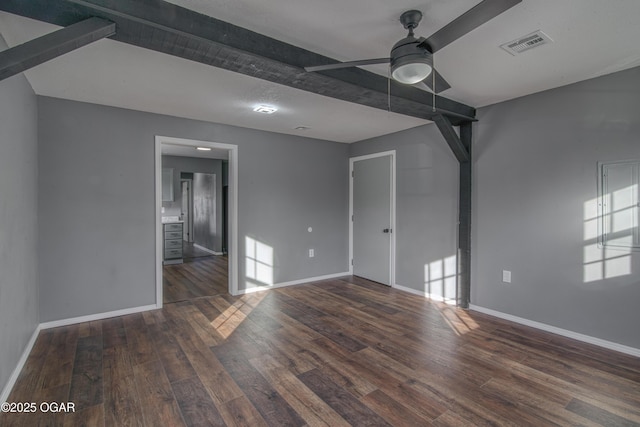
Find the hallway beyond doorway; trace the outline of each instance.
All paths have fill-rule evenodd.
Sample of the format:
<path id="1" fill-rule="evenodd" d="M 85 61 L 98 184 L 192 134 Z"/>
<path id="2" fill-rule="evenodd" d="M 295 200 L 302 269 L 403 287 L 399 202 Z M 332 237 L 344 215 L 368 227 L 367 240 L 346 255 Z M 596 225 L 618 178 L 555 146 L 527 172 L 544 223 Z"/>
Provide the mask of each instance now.
<path id="1" fill-rule="evenodd" d="M 183 258 L 187 263 L 189 259 L 205 257 L 210 257 L 214 255 L 210 252 L 204 250 L 199 247 L 193 243 L 189 242 L 183 241 Z"/>
<path id="2" fill-rule="evenodd" d="M 207 296 L 212 296 L 226 294 L 228 293 L 228 260 L 227 256 L 212 256 L 207 256 L 192 258 L 186 258 L 184 264 L 167 265 L 163 266 L 163 304 L 192 299 Z"/>

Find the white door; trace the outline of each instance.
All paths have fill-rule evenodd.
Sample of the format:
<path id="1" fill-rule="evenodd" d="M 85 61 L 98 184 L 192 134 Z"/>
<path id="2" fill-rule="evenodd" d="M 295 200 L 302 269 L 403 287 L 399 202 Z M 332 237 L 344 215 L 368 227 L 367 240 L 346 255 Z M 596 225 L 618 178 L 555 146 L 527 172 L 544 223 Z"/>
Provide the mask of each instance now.
<path id="1" fill-rule="evenodd" d="M 384 154 L 360 159 L 356 158 L 352 159 L 352 252 L 353 274 L 357 276 L 391 286 L 393 279 L 393 231 L 394 224 L 393 201 L 393 170 L 394 154 Z"/>

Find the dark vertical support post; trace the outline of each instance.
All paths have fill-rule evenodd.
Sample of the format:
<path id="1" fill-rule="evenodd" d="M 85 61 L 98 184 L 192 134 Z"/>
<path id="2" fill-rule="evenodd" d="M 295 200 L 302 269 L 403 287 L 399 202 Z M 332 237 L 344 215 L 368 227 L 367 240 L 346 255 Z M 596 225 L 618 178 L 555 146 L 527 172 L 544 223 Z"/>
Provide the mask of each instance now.
<path id="1" fill-rule="evenodd" d="M 470 303 L 471 265 L 471 211 L 472 189 L 472 121 L 462 122 L 459 126 L 459 135 L 455 131 L 450 119 L 442 114 L 436 114 L 432 119 L 440 131 L 459 163 L 459 207 L 458 230 L 458 284 L 457 289 L 458 305 L 463 308 L 468 308 Z"/>
<path id="2" fill-rule="evenodd" d="M 460 125 L 460 140 L 464 146 L 468 154 L 468 160 L 459 162 L 459 214 L 458 237 L 458 257 L 459 275 L 458 288 L 459 306 L 463 308 L 468 308 L 470 303 L 471 265 L 471 227 L 472 195 L 472 122 L 465 122 Z"/>

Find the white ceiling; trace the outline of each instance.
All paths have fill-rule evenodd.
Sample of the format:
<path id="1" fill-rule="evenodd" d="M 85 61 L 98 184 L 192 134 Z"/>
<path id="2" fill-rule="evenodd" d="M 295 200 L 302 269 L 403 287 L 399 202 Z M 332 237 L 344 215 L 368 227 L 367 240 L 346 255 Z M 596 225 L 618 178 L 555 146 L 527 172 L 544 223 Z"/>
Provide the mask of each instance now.
<path id="1" fill-rule="evenodd" d="M 37 94 L 133 109 L 342 142 L 353 142 L 418 126 L 426 121 L 332 99 L 163 54 L 108 40 L 102 40 L 29 70 L 25 73 Z M 640 0 L 525 0 L 516 6 L 436 53 L 436 67 L 452 86 L 443 96 L 476 107 L 487 105 L 640 65 L 640 24 Z M 353 60 L 388 56 L 391 46 L 407 34 L 397 19 L 404 10 L 419 8 L 425 15 L 415 35 L 427 37 L 480 1 L 476 0 L 395 0 L 297 0 L 171 0 L 171 2 L 306 49 L 340 60 Z M 55 26 L 0 12 L 0 31 L 10 47 L 55 30 Z M 554 42 L 514 57 L 498 46 L 536 30 L 543 30 Z M 260 103 L 275 104 L 280 110 L 271 116 L 253 113 L 252 106 Z M 366 66 L 366 69 L 387 76 L 387 66 Z M 310 129 L 296 130 L 301 125 Z"/>

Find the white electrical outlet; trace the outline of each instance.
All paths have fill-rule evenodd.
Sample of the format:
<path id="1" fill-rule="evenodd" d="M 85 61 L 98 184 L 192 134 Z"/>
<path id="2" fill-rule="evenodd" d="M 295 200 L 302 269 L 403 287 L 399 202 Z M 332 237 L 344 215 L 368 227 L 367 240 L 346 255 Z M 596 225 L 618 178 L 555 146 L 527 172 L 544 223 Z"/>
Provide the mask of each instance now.
<path id="1" fill-rule="evenodd" d="M 309 249 L 309 257 L 312 258 L 316 255 L 315 254 L 314 249 Z"/>
<path id="2" fill-rule="evenodd" d="M 505 270 L 503 270 L 502 273 L 502 281 L 505 283 L 511 283 L 512 278 L 512 274 L 511 271 Z"/>

